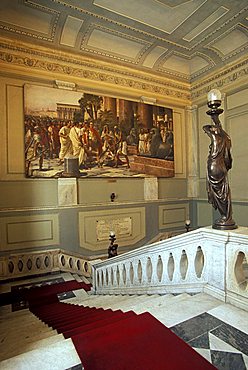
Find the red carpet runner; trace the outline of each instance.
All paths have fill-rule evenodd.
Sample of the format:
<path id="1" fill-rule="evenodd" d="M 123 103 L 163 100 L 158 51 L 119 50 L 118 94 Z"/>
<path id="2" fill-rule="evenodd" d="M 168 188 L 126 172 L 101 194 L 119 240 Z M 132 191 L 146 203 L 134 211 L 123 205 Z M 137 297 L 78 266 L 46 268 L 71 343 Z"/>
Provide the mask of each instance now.
<path id="1" fill-rule="evenodd" d="M 63 334 L 65 338 L 71 338 L 74 344 L 85 370 L 211 370 L 216 368 L 151 315 L 147 313 L 138 315 L 133 312 L 124 313 L 120 310 L 114 311 L 107 309 L 85 307 L 58 302 L 56 294 L 71 290 L 82 289 L 81 283 L 73 282 L 67 282 L 28 290 L 30 291 L 25 293 L 28 298 L 31 312 L 54 329 Z M 89 291 L 89 286 L 84 287 Z"/>

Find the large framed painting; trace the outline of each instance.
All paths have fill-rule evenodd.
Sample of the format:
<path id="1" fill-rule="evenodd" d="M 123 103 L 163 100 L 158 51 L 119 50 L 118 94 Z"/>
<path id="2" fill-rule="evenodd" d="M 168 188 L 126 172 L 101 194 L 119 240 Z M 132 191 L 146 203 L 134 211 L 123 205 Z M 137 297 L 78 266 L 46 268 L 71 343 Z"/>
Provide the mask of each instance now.
<path id="1" fill-rule="evenodd" d="M 25 155 L 25 176 L 30 178 L 87 177 L 174 177 L 174 171 L 173 111 L 169 108 L 112 97 L 95 95 L 87 93 L 27 84 L 24 89 Z"/>

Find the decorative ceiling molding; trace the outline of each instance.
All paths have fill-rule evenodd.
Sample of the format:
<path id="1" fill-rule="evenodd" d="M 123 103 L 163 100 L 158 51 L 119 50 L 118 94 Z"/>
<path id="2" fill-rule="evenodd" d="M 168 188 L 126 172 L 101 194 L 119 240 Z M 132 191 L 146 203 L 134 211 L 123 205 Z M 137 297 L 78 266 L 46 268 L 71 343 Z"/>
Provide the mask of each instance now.
<path id="1" fill-rule="evenodd" d="M 44 33 L 35 32 L 34 29 L 32 33 L 28 26 L 28 24 L 26 29 L 17 25 L 12 24 L 8 22 L 8 17 L 7 19 L 5 15 L 5 21 L 2 23 L 0 23 L 0 30 L 9 31 L 7 32 L 15 33 L 19 35 L 23 35 L 44 41 L 53 42 L 54 40 L 60 14 L 60 12 L 42 5 L 30 2 L 27 0 L 23 0 L 18 3 L 24 8 L 27 7 L 31 8 L 36 9 L 41 12 L 51 15 L 52 20 L 49 26 L 49 35 L 45 35 Z M 19 11 L 21 14 L 21 9 L 20 7 Z M 18 23 L 18 18 L 16 20 Z"/>
<path id="2" fill-rule="evenodd" d="M 170 80 L 187 85 L 207 76 L 207 74 L 217 72 L 228 64 L 234 63 L 244 57 L 247 52 L 248 29 L 247 25 L 248 13 L 248 7 L 247 0 L 224 0 L 220 2 L 215 0 L 141 0 L 121 2 L 114 0 L 91 0 L 85 1 L 72 0 L 0 0 L 0 37 L 13 40 L 16 44 L 23 43 L 29 43 L 34 56 L 34 50 L 50 50 L 48 58 L 56 59 L 60 63 L 66 54 L 71 54 L 67 62 L 81 66 L 79 59 L 91 61 L 95 69 L 99 65 L 115 70 L 122 71 L 121 76 L 128 71 L 128 79 L 131 73 L 136 76 L 143 74 L 149 84 L 149 79 L 166 81 Z M 173 66 L 171 55 L 178 56 Z"/>
<path id="3" fill-rule="evenodd" d="M 92 24 L 89 28 L 85 34 L 81 44 L 81 50 L 91 52 L 89 53 L 96 54 L 111 57 L 122 61 L 126 61 L 133 64 L 137 64 L 144 54 L 148 48 L 150 48 L 152 44 L 148 42 L 129 35 L 124 34 L 120 32 L 113 32 L 112 30 L 98 25 Z M 105 44 L 100 43 L 100 45 L 90 45 L 91 37 L 93 33 L 98 31 L 103 34 L 98 37 L 100 38 L 105 39 Z M 130 56 L 131 57 L 127 58 L 128 48 L 128 42 L 132 47 L 132 43 L 137 48 L 135 58 Z M 113 52 L 111 54 L 110 49 L 106 47 L 106 36 L 108 35 L 112 36 L 112 43 L 111 47 Z M 114 50 L 114 46 L 117 42 L 119 48 L 123 50 L 122 55 L 119 51 L 118 53 Z"/>

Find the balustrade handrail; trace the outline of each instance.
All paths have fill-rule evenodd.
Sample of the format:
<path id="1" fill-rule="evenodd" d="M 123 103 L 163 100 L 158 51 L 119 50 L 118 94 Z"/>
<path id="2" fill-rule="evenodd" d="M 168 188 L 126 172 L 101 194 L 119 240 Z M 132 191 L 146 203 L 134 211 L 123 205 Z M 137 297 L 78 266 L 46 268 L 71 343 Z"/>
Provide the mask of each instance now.
<path id="1" fill-rule="evenodd" d="M 235 299 L 248 299 L 247 283 L 247 277 L 245 277 L 247 284 L 243 284 L 244 276 L 242 270 L 244 263 L 248 258 L 248 229 L 244 227 L 231 231 L 224 231 L 216 230 L 211 227 L 205 227 L 145 246 L 98 263 L 93 266 L 93 293 L 98 294 L 134 294 L 154 292 L 163 294 L 172 292 L 194 292 L 207 291 L 218 298 L 225 300 L 228 292 Z"/>

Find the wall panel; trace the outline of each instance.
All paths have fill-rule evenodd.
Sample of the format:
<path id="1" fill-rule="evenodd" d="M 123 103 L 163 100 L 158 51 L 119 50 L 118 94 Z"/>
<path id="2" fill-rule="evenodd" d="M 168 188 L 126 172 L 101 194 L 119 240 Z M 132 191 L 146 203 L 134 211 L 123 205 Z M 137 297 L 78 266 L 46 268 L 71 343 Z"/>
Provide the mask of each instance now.
<path id="1" fill-rule="evenodd" d="M 145 237 L 146 233 L 145 220 L 145 207 L 127 208 L 123 209 L 112 209 L 95 211 L 79 212 L 79 231 L 80 247 L 88 249 L 92 251 L 98 251 L 104 249 L 106 250 L 109 244 L 109 235 L 110 231 L 114 231 L 116 234 L 118 246 L 128 246 L 133 245 Z"/>
<path id="2" fill-rule="evenodd" d="M 174 129 L 174 144 L 175 174 L 176 177 L 186 177 L 186 157 L 185 152 L 186 154 L 185 143 L 185 115 L 183 110 L 175 110 L 173 111 Z"/>
<path id="3" fill-rule="evenodd" d="M 1 240 L 0 249 L 3 251 L 8 251 L 19 250 L 23 249 L 30 248 L 34 249 L 38 247 L 46 247 L 54 245 L 59 245 L 59 226 L 58 215 L 48 213 L 44 215 L 19 216 L 7 217 L 2 217 L 0 220 Z"/>
<path id="4" fill-rule="evenodd" d="M 227 129 L 230 135 L 232 142 L 232 153 L 233 161 L 232 168 L 229 172 L 230 184 L 231 189 L 232 199 L 240 200 L 244 199 L 248 200 L 248 136 L 248 109 L 242 113 L 227 118 Z"/>
<path id="5" fill-rule="evenodd" d="M 160 230 L 173 228 L 180 227 L 180 228 L 184 227 L 185 221 L 187 219 L 189 219 L 189 204 L 187 203 L 176 203 L 178 204 L 173 204 L 161 205 L 158 210 L 159 212 L 159 228 Z"/>

